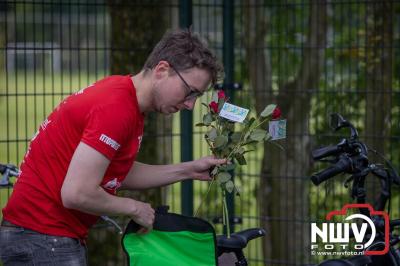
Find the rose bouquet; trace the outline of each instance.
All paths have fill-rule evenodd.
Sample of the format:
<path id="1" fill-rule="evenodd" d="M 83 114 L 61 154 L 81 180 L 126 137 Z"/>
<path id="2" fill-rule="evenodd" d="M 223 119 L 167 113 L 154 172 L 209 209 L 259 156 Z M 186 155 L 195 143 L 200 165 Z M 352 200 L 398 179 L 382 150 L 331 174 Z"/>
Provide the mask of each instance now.
<path id="1" fill-rule="evenodd" d="M 234 193 L 239 195 L 239 191 L 232 179 L 231 171 L 235 169 L 236 165 L 246 165 L 245 154 L 254 150 L 258 143 L 271 140 L 271 136 L 266 129 L 263 128 L 267 122 L 279 118 L 281 114 L 280 109 L 274 104 L 269 105 L 257 116 L 249 118 L 246 117 L 249 110 L 229 104 L 225 92 L 221 90 L 214 93 L 210 104 L 201 103 L 207 108 L 207 112 L 203 117 L 203 121 L 195 126 L 205 127 L 207 131 L 205 135 L 205 139 L 213 155 L 218 158 L 226 158 L 229 163 L 225 165 L 216 166 L 211 172 L 212 180 L 207 191 L 206 196 L 207 196 L 213 183 L 217 183 L 222 193 L 223 217 L 223 224 L 227 226 L 227 231 L 228 237 L 230 236 L 229 223 L 229 219 L 226 201 L 226 193 Z M 202 201 L 196 213 L 196 215 L 201 206 Z"/>

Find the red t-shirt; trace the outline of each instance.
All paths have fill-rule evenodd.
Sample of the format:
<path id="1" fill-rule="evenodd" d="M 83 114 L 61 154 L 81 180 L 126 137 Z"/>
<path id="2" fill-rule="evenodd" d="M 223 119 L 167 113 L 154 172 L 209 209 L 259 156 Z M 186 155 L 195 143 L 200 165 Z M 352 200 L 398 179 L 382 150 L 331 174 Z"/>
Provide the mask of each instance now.
<path id="1" fill-rule="evenodd" d="M 38 131 L 32 139 L 29 148 L 21 165 L 21 173 L 15 185 L 14 190 L 6 206 L 3 210 L 3 215 L 5 219 L 17 225 L 39 232 L 51 235 L 65 236 L 83 239 L 87 237 L 88 229 L 96 222 L 98 217 L 75 210 L 65 208 L 62 203 L 60 191 L 72 157 L 77 146 L 81 141 L 100 152 L 111 161 L 103 179 L 101 185 L 107 193 L 114 194 L 132 166 L 139 148 L 143 133 L 143 116 L 139 109 L 135 89 L 130 76 L 110 76 L 91 85 L 70 96 L 60 103 L 44 122 L 40 126 Z"/>

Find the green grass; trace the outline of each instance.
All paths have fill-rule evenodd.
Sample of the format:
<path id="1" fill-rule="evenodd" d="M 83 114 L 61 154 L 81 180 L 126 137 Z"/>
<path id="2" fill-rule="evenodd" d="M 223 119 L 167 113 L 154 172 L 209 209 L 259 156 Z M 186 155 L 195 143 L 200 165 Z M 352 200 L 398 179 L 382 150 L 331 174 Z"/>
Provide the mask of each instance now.
<path id="1" fill-rule="evenodd" d="M 90 84 L 102 76 L 88 75 L 84 73 L 78 74 L 72 74 L 56 75 L 52 76 L 48 73 L 30 73 L 18 73 L 0 74 L 0 122 L 2 126 L 2 130 L 0 130 L 0 162 L 7 162 L 17 164 L 21 161 L 28 145 L 28 143 L 40 124 L 59 102 L 68 95 Z"/>

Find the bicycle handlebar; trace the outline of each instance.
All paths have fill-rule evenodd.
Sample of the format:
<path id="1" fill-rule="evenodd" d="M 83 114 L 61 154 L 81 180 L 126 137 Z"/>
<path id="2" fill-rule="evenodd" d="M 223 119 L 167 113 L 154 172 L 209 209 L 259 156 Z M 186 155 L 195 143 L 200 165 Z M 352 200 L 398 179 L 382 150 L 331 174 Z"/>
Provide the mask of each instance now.
<path id="1" fill-rule="evenodd" d="M 12 176 L 17 176 L 19 175 L 19 171 L 17 167 L 13 165 L 9 164 L 6 165 L 0 164 L 0 174 L 4 175 L 7 171 L 7 175 L 11 177 Z"/>
<path id="2" fill-rule="evenodd" d="M 391 164 L 382 155 L 388 166 L 389 170 L 375 164 L 370 164 L 368 158 L 368 148 L 363 142 L 359 141 L 357 131 L 353 125 L 337 113 L 332 116 L 336 119 L 334 124 L 336 125 L 335 130 L 343 128 L 350 128 L 352 133 L 350 138 L 342 138 L 338 144 L 319 148 L 312 151 L 312 157 L 314 160 L 325 161 L 336 164 L 311 176 L 311 179 L 314 184 L 318 185 L 323 182 L 334 176 L 345 172 L 354 175 L 356 174 L 365 175 L 372 173 L 387 182 L 392 182 L 400 186 L 400 178 L 399 176 Z M 327 157 L 335 157 L 329 160 L 323 160 Z"/>
<path id="3" fill-rule="evenodd" d="M 370 149 L 362 142 L 358 140 L 358 135 L 354 126 L 338 114 L 333 116 L 336 118 L 334 129 L 351 128 L 351 134 L 350 138 L 342 139 L 337 145 L 324 147 L 312 151 L 312 159 L 327 162 L 335 164 L 311 176 L 311 181 L 317 185 L 341 173 L 347 173 L 352 175 L 346 181 L 346 185 L 350 180 L 354 180 L 351 190 L 351 196 L 357 199 L 357 203 L 365 203 L 366 195 L 364 186 L 366 176 L 370 173 L 379 178 L 381 182 L 381 191 L 379 197 L 374 205 L 374 209 L 379 211 L 384 210 L 388 199 L 390 203 L 391 187 L 394 184 L 400 185 L 400 176 L 390 162 L 382 155 L 375 151 Z M 370 163 L 368 157 L 368 151 L 372 151 L 379 155 L 385 161 L 384 165 L 380 164 Z M 373 217 L 373 222 L 379 232 L 383 232 L 385 225 L 384 221 Z M 400 237 L 395 237 L 390 233 L 390 246 L 394 246 L 400 242 Z M 400 226 L 400 219 L 390 221 L 390 232 L 396 227 Z M 360 213 L 371 217 L 369 212 L 365 213 L 365 209 L 360 208 Z M 319 264 L 322 265 L 331 265 L 329 264 Z M 353 233 L 350 230 L 352 238 Z M 326 262 L 334 262 L 332 260 Z M 325 159 L 327 157 L 331 158 Z"/>
<path id="4" fill-rule="evenodd" d="M 318 160 L 331 156 L 337 155 L 343 152 L 343 146 L 347 144 L 347 143 L 346 139 L 342 139 L 338 144 L 333 146 L 334 145 L 319 148 L 312 151 L 312 156 L 314 160 Z"/>
<path id="5" fill-rule="evenodd" d="M 352 161 L 346 156 L 341 156 L 341 157 L 337 163 L 333 166 L 327 168 L 311 176 L 311 179 L 314 185 L 318 185 L 323 182 L 333 177 L 338 174 L 351 170 L 352 166 Z"/>

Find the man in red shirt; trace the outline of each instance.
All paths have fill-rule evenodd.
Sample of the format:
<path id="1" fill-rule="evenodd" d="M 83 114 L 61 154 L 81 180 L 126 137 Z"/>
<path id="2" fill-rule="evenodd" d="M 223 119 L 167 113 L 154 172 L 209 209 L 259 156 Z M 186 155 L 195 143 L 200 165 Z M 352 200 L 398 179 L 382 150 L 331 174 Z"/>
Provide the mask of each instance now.
<path id="1" fill-rule="evenodd" d="M 187 179 L 210 180 L 209 169 L 216 165 L 225 163 L 225 160 L 206 157 L 194 161 L 171 165 L 151 165 L 135 162 L 136 155 L 139 149 L 143 134 L 143 121 L 146 113 L 155 112 L 170 114 L 185 109 L 192 109 L 197 99 L 211 84 L 215 83 L 222 70 L 214 55 L 198 37 L 189 31 L 179 30 L 165 35 L 152 51 L 141 72 L 133 76 L 111 76 L 101 80 L 81 90 L 62 101 L 41 125 L 32 140 L 21 166 L 21 172 L 7 205 L 3 210 L 3 218 L 0 237 L 0 252 L 4 265 L 86 265 L 86 251 L 83 244 L 89 229 L 100 215 L 126 215 L 142 226 L 144 232 L 151 230 L 154 219 L 154 211 L 150 204 L 128 198 L 116 196 L 116 189 L 143 189 L 167 185 Z"/>

